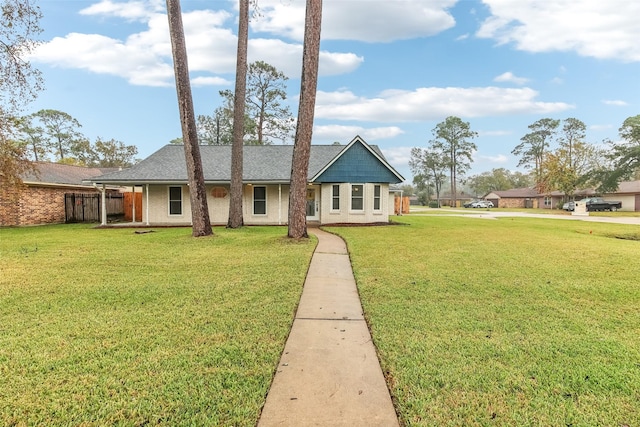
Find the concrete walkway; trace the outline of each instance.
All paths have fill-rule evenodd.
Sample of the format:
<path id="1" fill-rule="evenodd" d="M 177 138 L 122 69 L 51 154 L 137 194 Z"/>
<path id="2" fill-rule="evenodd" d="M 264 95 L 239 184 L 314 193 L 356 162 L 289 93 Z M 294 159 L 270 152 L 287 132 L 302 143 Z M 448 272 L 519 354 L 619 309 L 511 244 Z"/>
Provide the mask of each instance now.
<path id="1" fill-rule="evenodd" d="M 317 236 L 319 243 L 313 255 L 294 322 L 258 424 L 259 427 L 280 426 L 398 426 L 398 421 L 363 313 L 345 243 L 341 238 L 318 229 L 309 229 L 309 233 Z"/>

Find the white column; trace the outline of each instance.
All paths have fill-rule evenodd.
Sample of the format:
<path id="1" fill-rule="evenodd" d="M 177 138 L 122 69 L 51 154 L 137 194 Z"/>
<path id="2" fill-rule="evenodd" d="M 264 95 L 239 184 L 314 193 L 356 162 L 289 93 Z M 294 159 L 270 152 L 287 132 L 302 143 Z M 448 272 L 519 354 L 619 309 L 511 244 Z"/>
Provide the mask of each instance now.
<path id="1" fill-rule="evenodd" d="M 149 220 L 149 184 L 146 184 L 145 189 L 145 203 L 146 209 L 144 210 L 145 214 L 145 221 L 147 226 L 149 226 L 150 225 Z"/>
<path id="2" fill-rule="evenodd" d="M 103 226 L 107 225 L 107 217 L 106 196 L 106 189 L 105 184 L 103 184 L 101 190 L 101 202 L 102 206 L 101 219 L 101 225 Z"/>
<path id="3" fill-rule="evenodd" d="M 282 192 L 281 190 L 282 184 L 279 184 L 278 190 L 279 189 L 278 208 L 279 209 L 278 214 L 278 224 L 281 225 L 282 223 L 282 203 L 281 205 L 282 199 Z"/>
<path id="4" fill-rule="evenodd" d="M 136 188 L 135 183 L 132 187 L 132 223 L 135 223 L 136 219 Z"/>

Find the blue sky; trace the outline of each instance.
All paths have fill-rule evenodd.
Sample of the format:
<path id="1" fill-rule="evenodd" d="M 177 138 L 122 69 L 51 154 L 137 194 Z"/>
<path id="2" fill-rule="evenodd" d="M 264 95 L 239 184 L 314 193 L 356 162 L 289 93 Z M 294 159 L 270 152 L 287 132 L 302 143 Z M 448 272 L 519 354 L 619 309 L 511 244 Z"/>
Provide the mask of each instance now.
<path id="1" fill-rule="evenodd" d="M 559 119 L 578 118 L 587 124 L 587 141 L 618 140 L 618 129 L 626 118 L 640 114 L 640 2 L 622 0 L 324 0 L 320 68 L 313 144 L 348 143 L 356 134 L 379 146 L 392 164 L 411 182 L 408 164 L 411 147 L 426 147 L 436 124 L 453 114 L 468 122 L 479 135 L 474 141 L 478 147 L 469 175 L 501 167 L 516 170 L 518 160 L 510 153 L 533 122 L 545 117 Z M 180 135 L 180 129 L 164 0 L 41 0 L 43 43 L 31 60 L 43 73 L 47 88 L 25 113 L 47 108 L 63 111 L 78 119 L 87 138 L 113 138 L 137 147 L 142 159 Z M 237 30 L 237 0 L 181 0 L 196 114 L 211 114 L 220 104 L 219 90 L 233 89 Z M 259 0 L 260 14 L 250 20 L 249 61 L 265 60 L 286 74 L 290 106 L 295 116 L 299 91 L 305 0 Z"/>

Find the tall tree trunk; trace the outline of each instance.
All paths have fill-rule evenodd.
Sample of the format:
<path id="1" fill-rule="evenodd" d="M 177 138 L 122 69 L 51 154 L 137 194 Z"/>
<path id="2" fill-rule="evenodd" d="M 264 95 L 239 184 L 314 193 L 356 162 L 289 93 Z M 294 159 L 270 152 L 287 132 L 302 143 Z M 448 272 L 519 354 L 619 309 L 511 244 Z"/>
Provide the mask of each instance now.
<path id="1" fill-rule="evenodd" d="M 305 31 L 303 49 L 303 57 L 300 99 L 292 163 L 290 193 L 289 197 L 288 228 L 288 237 L 293 238 L 308 237 L 306 223 L 306 192 L 309 160 L 313 126 L 318 73 L 322 9 L 322 0 L 306 0 Z"/>
<path id="2" fill-rule="evenodd" d="M 197 131 L 190 84 L 186 47 L 182 20 L 180 2 L 179 0 L 166 0 L 173 57 L 176 85 L 188 178 L 190 199 L 192 215 L 192 233 L 194 237 L 208 236 L 213 234 L 210 221 L 200 152 L 198 142 Z"/>
<path id="3" fill-rule="evenodd" d="M 231 173 L 229 214 L 227 228 L 237 228 L 243 226 L 243 206 L 242 202 L 243 194 L 243 156 L 246 86 L 247 62 L 248 27 L 249 15 L 248 17 L 249 4 L 249 0 L 239 0 L 239 22 L 235 89 L 234 110 Z"/>

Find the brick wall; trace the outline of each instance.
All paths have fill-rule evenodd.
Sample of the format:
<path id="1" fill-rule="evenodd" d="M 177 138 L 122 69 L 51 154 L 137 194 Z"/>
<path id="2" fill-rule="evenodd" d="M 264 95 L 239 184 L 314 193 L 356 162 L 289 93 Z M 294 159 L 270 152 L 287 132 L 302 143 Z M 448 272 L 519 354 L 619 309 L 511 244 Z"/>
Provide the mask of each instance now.
<path id="1" fill-rule="evenodd" d="M 65 204 L 64 197 L 65 193 L 81 192 L 84 193 L 96 193 L 88 189 L 42 187 L 28 186 L 22 190 L 18 202 L 15 202 L 15 191 L 4 189 L 0 195 L 0 226 L 14 226 L 65 223 Z"/>
<path id="2" fill-rule="evenodd" d="M 522 198 L 501 198 L 499 201 L 499 208 L 526 208 L 526 199 Z M 532 207 L 537 209 L 538 205 L 538 199 L 531 199 Z"/>

